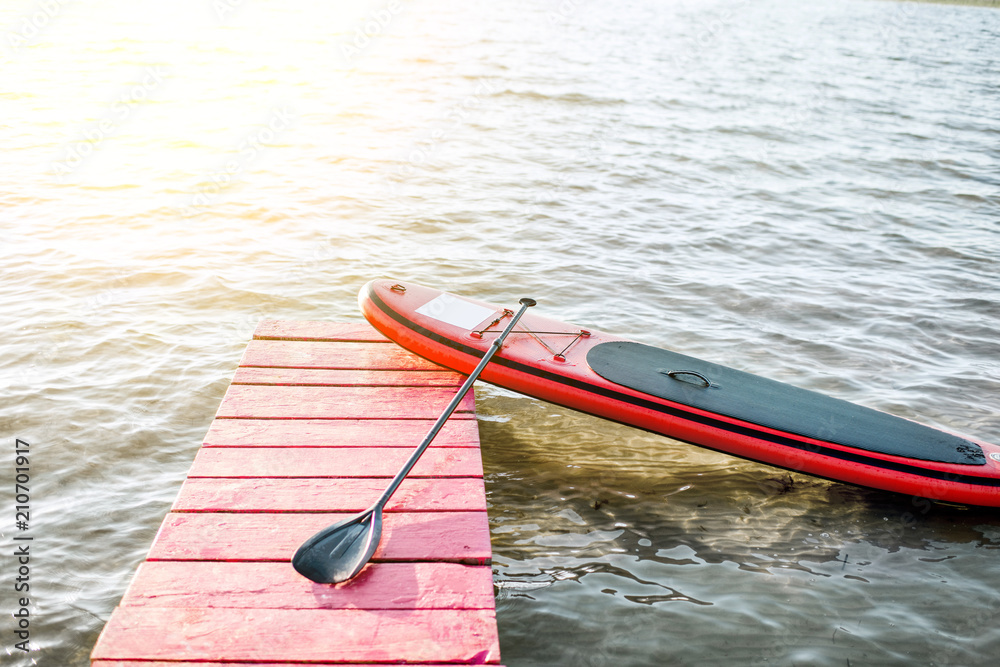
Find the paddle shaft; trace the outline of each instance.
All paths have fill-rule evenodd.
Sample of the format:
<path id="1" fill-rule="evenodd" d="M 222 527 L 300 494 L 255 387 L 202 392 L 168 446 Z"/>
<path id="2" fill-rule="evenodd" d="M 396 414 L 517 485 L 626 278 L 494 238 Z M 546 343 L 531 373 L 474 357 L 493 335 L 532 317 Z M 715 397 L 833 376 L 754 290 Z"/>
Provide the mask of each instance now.
<path id="1" fill-rule="evenodd" d="M 407 461 L 372 507 L 384 505 L 390 498 L 432 441 L 477 379 L 484 368 L 493 356 L 501 347 L 506 337 L 526 310 L 537 303 L 532 299 L 523 297 L 520 301 L 521 307 L 500 335 L 492 343 L 474 370 L 468 377 L 444 411 L 436 421 L 420 445 L 416 448 Z"/>

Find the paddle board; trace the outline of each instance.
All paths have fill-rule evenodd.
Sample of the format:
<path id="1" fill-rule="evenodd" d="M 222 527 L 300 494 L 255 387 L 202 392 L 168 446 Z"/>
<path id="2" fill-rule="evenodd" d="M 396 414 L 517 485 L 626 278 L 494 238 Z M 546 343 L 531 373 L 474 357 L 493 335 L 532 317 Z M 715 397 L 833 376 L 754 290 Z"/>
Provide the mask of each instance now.
<path id="1" fill-rule="evenodd" d="M 941 431 L 873 409 L 685 355 L 544 317 L 540 306 L 526 313 L 480 376 L 482 380 L 556 404 L 736 456 L 829 479 L 931 499 L 973 505 L 1000 506 L 1000 446 Z M 402 347 L 433 362 L 468 375 L 514 313 L 505 307 L 407 282 L 376 279 L 362 288 L 358 299 L 363 314 L 375 328 Z"/>

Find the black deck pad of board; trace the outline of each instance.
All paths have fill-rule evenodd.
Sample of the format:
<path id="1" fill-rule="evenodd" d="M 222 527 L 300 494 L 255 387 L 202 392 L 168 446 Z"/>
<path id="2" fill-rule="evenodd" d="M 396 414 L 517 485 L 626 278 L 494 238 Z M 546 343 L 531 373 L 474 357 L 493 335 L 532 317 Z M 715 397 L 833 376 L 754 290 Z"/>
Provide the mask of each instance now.
<path id="1" fill-rule="evenodd" d="M 587 362 L 598 375 L 614 383 L 664 399 L 755 424 L 802 436 L 873 452 L 928 461 L 972 465 L 985 465 L 985 457 L 979 445 L 962 438 L 895 416 L 811 391 L 645 344 L 630 342 L 609 342 L 596 345 L 588 352 Z M 699 375 L 675 371 L 694 371 L 710 382 L 709 387 Z"/>

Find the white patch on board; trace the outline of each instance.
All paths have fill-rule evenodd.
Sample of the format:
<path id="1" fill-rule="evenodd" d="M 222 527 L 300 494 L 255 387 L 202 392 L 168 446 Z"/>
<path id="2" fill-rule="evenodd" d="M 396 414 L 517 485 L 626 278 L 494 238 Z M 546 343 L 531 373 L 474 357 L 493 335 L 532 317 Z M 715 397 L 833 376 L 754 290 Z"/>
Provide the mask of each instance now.
<path id="1" fill-rule="evenodd" d="M 495 310 L 469 302 L 450 294 L 444 293 L 435 298 L 418 308 L 415 312 L 454 326 L 471 330 L 495 313 Z"/>

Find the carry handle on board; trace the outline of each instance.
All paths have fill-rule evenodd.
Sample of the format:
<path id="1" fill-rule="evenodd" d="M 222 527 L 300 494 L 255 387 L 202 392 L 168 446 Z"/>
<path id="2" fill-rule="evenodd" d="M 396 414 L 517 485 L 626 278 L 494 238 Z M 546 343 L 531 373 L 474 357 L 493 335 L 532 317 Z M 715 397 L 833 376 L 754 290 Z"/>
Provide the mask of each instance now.
<path id="1" fill-rule="evenodd" d="M 672 370 L 660 369 L 658 372 L 679 381 L 687 382 L 689 384 L 696 384 L 686 379 L 682 376 L 694 376 L 700 380 L 706 388 L 719 386 L 711 382 L 708 377 L 698 371 L 690 370 Z"/>

